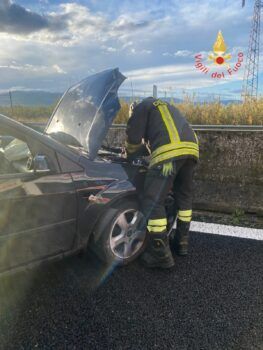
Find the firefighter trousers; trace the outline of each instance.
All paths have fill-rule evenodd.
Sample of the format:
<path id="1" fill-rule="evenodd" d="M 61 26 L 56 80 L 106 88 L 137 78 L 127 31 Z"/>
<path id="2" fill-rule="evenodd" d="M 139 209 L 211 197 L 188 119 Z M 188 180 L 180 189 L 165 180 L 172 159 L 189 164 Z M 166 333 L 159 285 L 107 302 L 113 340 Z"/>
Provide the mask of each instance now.
<path id="1" fill-rule="evenodd" d="M 193 180 L 194 170 L 197 162 L 191 158 L 187 159 L 173 160 L 173 166 L 174 170 L 172 175 L 166 176 L 162 175 L 162 165 L 149 169 L 146 175 L 144 185 L 142 207 L 143 212 L 147 222 L 147 228 L 150 233 L 161 233 L 167 231 L 167 215 L 165 207 L 165 201 L 169 192 L 172 190 L 175 201 L 175 215 L 177 211 L 177 218 L 185 222 L 190 222 L 192 215 Z"/>

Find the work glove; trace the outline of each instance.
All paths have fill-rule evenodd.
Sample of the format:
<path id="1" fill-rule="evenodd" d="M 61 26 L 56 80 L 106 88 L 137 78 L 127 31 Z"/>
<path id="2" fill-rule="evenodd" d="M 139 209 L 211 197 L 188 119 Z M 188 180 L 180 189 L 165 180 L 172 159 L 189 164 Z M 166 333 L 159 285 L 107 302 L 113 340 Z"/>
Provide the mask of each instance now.
<path id="1" fill-rule="evenodd" d="M 168 176 L 172 175 L 174 173 L 173 164 L 172 162 L 168 162 L 168 163 L 163 164 L 162 168 L 162 172 L 163 176 L 167 177 Z"/>

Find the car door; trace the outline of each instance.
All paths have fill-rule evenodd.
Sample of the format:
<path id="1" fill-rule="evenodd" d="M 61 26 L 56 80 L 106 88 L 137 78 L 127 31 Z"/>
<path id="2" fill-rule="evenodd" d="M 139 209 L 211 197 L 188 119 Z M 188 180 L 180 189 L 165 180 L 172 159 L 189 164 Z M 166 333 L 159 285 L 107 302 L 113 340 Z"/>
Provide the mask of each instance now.
<path id="1" fill-rule="evenodd" d="M 71 176 L 70 174 L 61 172 L 58 164 L 54 164 L 57 158 L 53 150 L 43 149 L 43 154 L 31 155 L 30 146 L 26 141 L 17 138 L 17 133 L 12 134 L 9 129 L 8 133 L 1 132 L 0 138 L 2 142 L 0 161 L 0 273 L 21 266 L 63 253 L 72 249 L 76 232 L 76 217 L 77 209 L 76 196 Z M 32 158 L 36 158 L 39 169 L 31 170 L 29 162 Z M 48 163 L 52 164 L 49 169 Z M 42 146 L 38 145 L 40 151 Z"/>

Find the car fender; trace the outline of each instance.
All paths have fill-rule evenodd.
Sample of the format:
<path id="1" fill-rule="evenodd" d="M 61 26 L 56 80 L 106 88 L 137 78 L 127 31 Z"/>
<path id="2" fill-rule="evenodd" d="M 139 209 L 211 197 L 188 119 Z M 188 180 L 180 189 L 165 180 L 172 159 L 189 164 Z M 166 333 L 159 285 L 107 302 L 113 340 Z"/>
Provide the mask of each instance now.
<path id="1" fill-rule="evenodd" d="M 114 214 L 119 208 L 120 203 L 124 201 L 139 201 L 136 189 L 132 183 L 128 180 L 123 180 L 121 181 L 116 181 L 111 184 L 103 191 L 99 192 L 95 195 L 90 196 L 88 205 L 85 211 L 85 217 L 91 218 L 88 223 L 88 230 L 86 231 L 84 237 L 82 234 L 81 245 L 87 246 L 89 240 L 92 236 L 95 241 L 99 240 L 99 235 L 97 235 L 95 231 L 96 227 L 102 218 L 109 213 Z"/>

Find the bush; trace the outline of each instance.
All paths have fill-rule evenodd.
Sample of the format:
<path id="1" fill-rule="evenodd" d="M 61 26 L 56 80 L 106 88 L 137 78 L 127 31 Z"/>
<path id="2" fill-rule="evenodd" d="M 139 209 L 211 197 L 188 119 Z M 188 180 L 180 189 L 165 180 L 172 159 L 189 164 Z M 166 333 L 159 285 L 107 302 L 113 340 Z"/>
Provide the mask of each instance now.
<path id="1" fill-rule="evenodd" d="M 263 99 L 259 99 L 258 101 L 252 101 L 241 104 L 232 104 L 224 105 L 220 103 L 220 101 L 212 103 L 196 104 L 190 101 L 178 104 L 176 106 L 185 116 L 191 124 L 210 125 L 255 125 L 263 125 Z"/>
<path id="2" fill-rule="evenodd" d="M 196 103 L 189 98 L 181 103 L 175 103 L 172 99 L 171 103 L 177 107 L 188 120 L 191 124 L 210 125 L 214 124 L 217 125 L 263 125 L 263 98 L 256 101 L 252 101 L 241 104 L 234 104 L 224 105 L 217 101 L 213 103 Z M 0 107 L 0 113 L 12 117 L 17 120 L 24 122 L 33 122 L 46 123 L 52 113 L 54 106 L 39 106 L 35 107 L 15 106 L 13 107 L 13 111 L 8 107 Z M 121 99 L 121 108 L 114 122 L 116 124 L 127 124 L 129 108 L 129 104 Z"/>
<path id="3" fill-rule="evenodd" d="M 0 113 L 4 114 L 5 115 L 21 122 L 31 122 L 42 123 L 46 123 L 51 115 L 54 108 L 54 107 L 55 106 L 52 105 L 48 106 L 38 106 L 34 107 L 20 106 L 14 106 L 12 110 L 10 107 L 0 107 Z"/>

